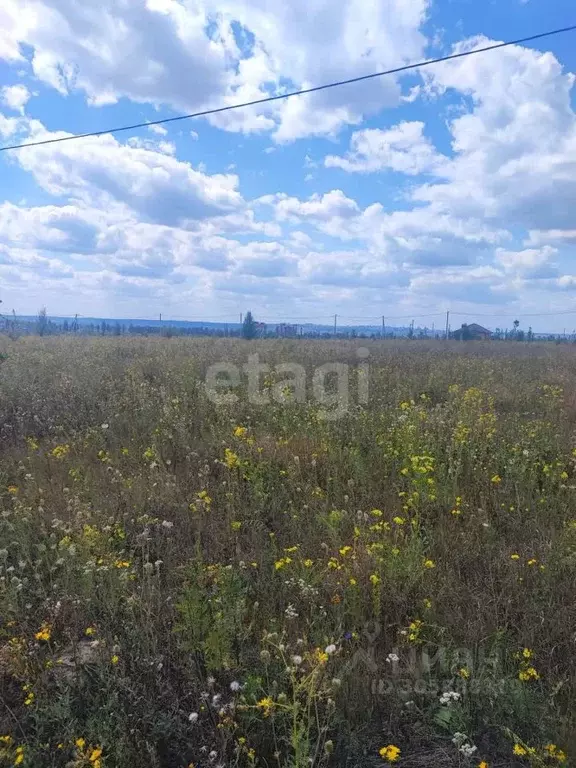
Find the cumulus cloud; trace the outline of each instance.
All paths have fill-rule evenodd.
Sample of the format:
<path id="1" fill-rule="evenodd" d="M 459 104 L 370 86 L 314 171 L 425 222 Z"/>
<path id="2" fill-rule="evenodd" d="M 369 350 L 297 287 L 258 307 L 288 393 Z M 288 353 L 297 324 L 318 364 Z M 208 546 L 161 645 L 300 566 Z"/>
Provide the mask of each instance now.
<path id="1" fill-rule="evenodd" d="M 321 185 L 317 194 L 297 193 L 297 186 L 265 188 L 270 193 L 250 201 L 241 193 L 241 173 L 223 160 L 224 173 L 210 174 L 203 165 L 178 159 L 178 135 L 152 129 L 124 142 L 109 136 L 24 150 L 5 159 L 30 173 L 45 193 L 54 196 L 53 205 L 0 204 L 0 274 L 18 290 L 27 283 L 91 303 L 108 294 L 117 314 L 144 301 L 179 306 L 182 315 L 194 301 L 201 313 L 209 300 L 222 308 L 250 298 L 262 312 L 285 307 L 325 307 L 355 306 L 355 313 L 378 314 L 383 302 L 396 301 L 438 307 L 439 303 L 497 307 L 524 297 L 575 289 L 576 279 L 566 265 L 576 238 L 572 213 L 576 199 L 576 121 L 571 101 L 573 79 L 552 55 L 515 46 L 496 53 L 446 63 L 425 71 L 423 87 L 406 98 L 438 98 L 438 110 L 444 110 L 443 96 L 449 95 L 446 126 L 452 146 L 441 154 L 431 141 L 432 131 L 419 119 L 366 129 L 363 118 L 401 100 L 398 81 L 392 79 L 215 117 L 212 122 L 229 131 L 271 131 L 277 143 L 314 135 L 332 136 L 346 124 L 356 126 L 347 149 L 324 158 L 323 166 L 361 174 L 401 173 L 411 178 L 401 201 L 375 185 L 354 193 L 359 181 L 340 173 L 337 189 Z M 25 69 L 28 58 L 34 76 L 65 94 L 76 91 L 97 105 L 125 97 L 137 102 L 181 108 L 223 101 L 228 103 L 386 65 L 388 58 L 401 61 L 400 39 L 409 59 L 425 44 L 419 31 L 427 4 L 393 0 L 388 9 L 351 0 L 330 9 L 319 0 L 304 8 L 250 0 L 203 0 L 195 7 L 187 0 L 149 0 L 137 7 L 106 0 L 97 14 L 93 1 L 37 0 L 18 14 L 13 0 L 6 0 L 0 12 L 0 55 Z M 0 117 L 2 137 L 39 139 L 60 136 L 24 114 L 27 93 L 10 86 L 0 96 L 5 107 L 19 113 Z M 312 143 L 302 150 L 319 186 L 327 176 Z M 477 37 L 456 50 L 488 43 Z M 163 86 L 175 67 L 179 69 L 169 88 Z M 145 64 L 137 69 L 133 61 L 146 52 Z M 159 21 L 158 37 L 149 30 Z M 195 81 L 205 75 L 210 87 Z"/>
<path id="2" fill-rule="evenodd" d="M 387 130 L 371 129 L 354 132 L 351 138 L 349 151 L 344 157 L 331 155 L 325 158 L 325 167 L 337 167 L 349 172 L 373 173 L 378 171 L 391 170 L 410 175 L 418 175 L 422 173 L 429 173 L 439 170 L 445 158 L 437 151 L 431 142 L 424 134 L 424 123 L 418 121 L 414 122 L 403 122 Z"/>
<path id="3" fill-rule="evenodd" d="M 296 221 L 300 219 L 315 221 L 328 221 L 334 218 L 347 218 L 359 214 L 359 208 L 357 203 L 348 197 L 340 190 L 334 190 L 323 195 L 315 194 L 311 196 L 309 200 L 304 201 L 284 195 L 278 195 L 275 207 L 277 217 L 281 220 L 288 219 Z"/>
<path id="4" fill-rule="evenodd" d="M 518 225 L 533 229 L 559 229 L 573 225 L 573 211 L 576 200 L 576 117 L 571 105 L 571 91 L 575 76 L 564 73 L 554 55 L 512 45 L 489 56 L 475 56 L 441 64 L 424 73 L 430 88 L 440 94 L 448 90 L 472 99 L 473 108 L 449 122 L 454 154 L 452 161 L 443 165 L 441 182 L 421 186 L 414 194 L 416 200 L 430 203 L 435 209 L 461 216 L 478 216 L 507 226 Z M 491 42 L 482 37 L 455 48 L 459 50 L 477 47 Z"/>
<path id="5" fill-rule="evenodd" d="M 500 263 L 507 272 L 515 273 L 525 279 L 542 279 L 554 277 L 558 274 L 558 267 L 551 261 L 558 252 L 555 248 L 547 245 L 539 249 L 527 249 L 520 251 L 511 251 L 497 248 L 495 256 L 496 261 Z"/>
<path id="6" fill-rule="evenodd" d="M 111 135 L 20 150 L 15 159 L 24 169 L 32 173 L 40 186 L 52 195 L 69 195 L 90 204 L 105 207 L 113 202 L 127 206 L 148 221 L 169 225 L 180 225 L 187 222 L 236 211 L 242 207 L 243 201 L 238 189 L 238 176 L 230 174 L 206 174 L 166 152 L 162 141 L 159 147 L 138 141 L 123 145 Z M 31 138 L 42 139 L 67 134 L 49 134 L 38 122 L 30 121 Z"/>
<path id="7" fill-rule="evenodd" d="M 120 98 L 187 111 L 262 98 L 270 94 L 350 77 L 388 68 L 423 57 L 426 41 L 420 29 L 426 18 L 428 0 L 390 0 L 384 4 L 354 0 L 330 5 L 323 0 L 297 0 L 291 3 L 244 0 L 151 0 L 135 3 L 120 3 L 115 0 L 29 0 L 23 4 L 18 0 L 4 0 L 0 14 L 0 58 L 19 62 L 28 57 L 35 77 L 64 94 L 79 90 L 94 105 L 116 103 Z M 346 124 L 359 124 L 364 117 L 401 101 L 399 81 L 393 76 L 283 102 L 214 116 L 209 121 L 227 130 L 257 132 L 273 130 L 277 141 L 290 141 L 303 136 L 333 134 Z"/>
<path id="8" fill-rule="evenodd" d="M 0 100 L 5 106 L 14 111 L 17 111 L 23 114 L 25 105 L 31 97 L 31 93 L 25 85 L 19 84 L 9 86 L 4 86 L 0 91 Z"/>

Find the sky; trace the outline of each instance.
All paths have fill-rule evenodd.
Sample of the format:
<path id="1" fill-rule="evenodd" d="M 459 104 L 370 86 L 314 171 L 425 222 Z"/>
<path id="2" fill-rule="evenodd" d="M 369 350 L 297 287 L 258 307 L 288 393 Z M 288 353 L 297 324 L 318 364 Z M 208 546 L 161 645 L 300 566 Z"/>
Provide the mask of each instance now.
<path id="1" fill-rule="evenodd" d="M 453 326 L 474 321 L 491 328 L 510 327 L 515 318 L 539 331 L 576 327 L 576 88 L 576 31 L 562 35 L 313 94 L 161 126 L 0 153 L 0 296 L 4 313 L 32 314 L 45 305 L 49 314 L 128 318 L 233 320 L 248 309 L 261 321 L 324 322 L 337 315 L 341 324 L 376 323 L 383 314 L 389 324 L 443 325 L 442 314 L 450 309 Z M 3 0 L 0 6 L 0 146 L 149 121 L 265 97 L 513 39 L 576 23 L 571 0 L 252 0 Z"/>

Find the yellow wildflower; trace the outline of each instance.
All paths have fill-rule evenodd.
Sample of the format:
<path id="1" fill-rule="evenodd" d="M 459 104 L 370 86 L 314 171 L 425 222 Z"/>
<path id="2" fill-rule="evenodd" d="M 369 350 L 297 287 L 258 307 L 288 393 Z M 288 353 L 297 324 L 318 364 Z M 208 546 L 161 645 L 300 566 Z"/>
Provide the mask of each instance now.
<path id="1" fill-rule="evenodd" d="M 85 633 L 86 636 L 91 636 L 95 634 L 96 634 L 96 628 L 92 626 L 90 626 L 86 628 Z"/>
<path id="2" fill-rule="evenodd" d="M 515 553 L 511 554 L 511 559 L 514 560 L 518 560 L 520 559 L 520 555 L 518 553 Z"/>
<path id="3" fill-rule="evenodd" d="M 257 707 L 262 710 L 264 717 L 268 717 L 272 712 L 275 706 L 274 701 L 270 696 L 262 698 L 257 704 Z"/>
<path id="4" fill-rule="evenodd" d="M 224 462 L 226 466 L 230 469 L 236 468 L 240 466 L 240 461 L 237 454 L 228 448 L 225 448 L 225 457 Z"/>
<path id="5" fill-rule="evenodd" d="M 426 559 L 423 564 L 425 568 L 430 569 L 432 569 L 436 567 L 434 561 L 430 559 Z"/>
<path id="6" fill-rule="evenodd" d="M 399 516 L 395 516 L 393 519 L 393 522 L 398 525 L 404 525 L 405 523 L 405 519 Z"/>
<path id="7" fill-rule="evenodd" d="M 499 484 L 502 482 L 502 478 L 497 474 L 496 474 L 491 478 L 491 482 L 494 484 Z"/>
<path id="8" fill-rule="evenodd" d="M 517 743 L 515 743 L 513 749 L 513 754 L 519 756 L 524 756 L 527 754 L 527 750 L 521 745 Z"/>
<path id="9" fill-rule="evenodd" d="M 11 485 L 7 487 L 7 491 L 12 495 L 17 495 L 19 490 L 17 486 L 13 485 Z"/>
<path id="10" fill-rule="evenodd" d="M 96 764 L 101 756 L 103 751 L 101 747 L 97 747 L 91 750 L 88 760 L 93 764 Z"/>
<path id="11" fill-rule="evenodd" d="M 308 558 L 309 559 L 305 559 L 303 562 L 304 567 L 309 568 L 313 566 L 313 560 Z"/>
<path id="12" fill-rule="evenodd" d="M 51 627 L 47 624 L 43 624 L 39 631 L 35 635 L 35 639 L 38 641 L 44 641 L 46 642 L 50 640 L 51 636 Z"/>
<path id="13" fill-rule="evenodd" d="M 538 680 L 540 676 L 536 669 L 531 666 L 524 669 L 520 670 L 518 676 L 521 681 L 525 681 Z"/>
<path id="14" fill-rule="evenodd" d="M 114 666 L 115 665 L 119 663 L 119 656 L 115 654 L 111 657 L 111 662 Z"/>
<path id="15" fill-rule="evenodd" d="M 397 746 L 390 744 L 380 749 L 379 753 L 382 758 L 388 762 L 393 762 L 397 761 L 400 755 L 401 751 Z"/>
<path id="16" fill-rule="evenodd" d="M 77 740 L 76 738 L 75 745 L 80 749 L 84 749 L 86 743 L 84 738 L 78 738 Z"/>
<path id="17" fill-rule="evenodd" d="M 246 436 L 248 432 L 247 428 L 242 426 L 237 426 L 234 430 L 234 436 L 241 439 L 246 437 Z"/>
<path id="18" fill-rule="evenodd" d="M 15 753 L 15 757 L 14 764 L 15 766 L 20 765 L 24 762 L 24 756 L 25 748 L 22 744 L 16 748 Z"/>
<path id="19" fill-rule="evenodd" d="M 488 768 L 488 763 L 485 761 L 481 761 L 478 766 L 478 768 Z"/>
<path id="20" fill-rule="evenodd" d="M 459 676 L 466 680 L 470 678 L 470 671 L 465 667 L 461 667 L 458 672 Z"/>
<path id="21" fill-rule="evenodd" d="M 52 456 L 57 459 L 62 459 L 68 454 L 70 450 L 70 446 L 67 444 L 63 444 L 61 445 L 57 445 L 51 452 Z"/>

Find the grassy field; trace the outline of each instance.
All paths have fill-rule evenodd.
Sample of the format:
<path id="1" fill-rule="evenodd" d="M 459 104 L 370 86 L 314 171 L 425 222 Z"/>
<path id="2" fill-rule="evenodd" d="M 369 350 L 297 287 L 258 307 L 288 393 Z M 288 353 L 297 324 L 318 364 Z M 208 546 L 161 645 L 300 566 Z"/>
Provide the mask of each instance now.
<path id="1" fill-rule="evenodd" d="M 311 768 L 383 766 L 576 766 L 576 392 L 576 349 L 566 345 L 389 341 L 354 342 L 48 338 L 0 339 L 0 766 L 103 768 L 210 767 Z M 239 366 L 233 389 L 212 391 L 222 363 Z M 269 365 L 255 391 L 254 354 Z M 286 363 L 303 366 L 290 386 Z"/>

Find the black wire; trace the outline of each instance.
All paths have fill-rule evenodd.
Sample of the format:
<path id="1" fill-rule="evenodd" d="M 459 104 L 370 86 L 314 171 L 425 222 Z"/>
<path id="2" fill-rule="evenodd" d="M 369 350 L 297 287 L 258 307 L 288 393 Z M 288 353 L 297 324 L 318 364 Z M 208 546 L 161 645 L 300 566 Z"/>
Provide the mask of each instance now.
<path id="1" fill-rule="evenodd" d="M 488 46 L 402 66 L 395 68 L 309 88 L 236 104 L 179 116 L 98 131 L 8 146 L 0 148 L 0 152 L 11 150 L 57 143 L 77 139 L 93 137 L 146 127 L 217 114 L 228 111 L 285 99 L 295 96 L 304 95 L 344 85 L 356 83 L 384 76 L 403 72 L 472 55 L 521 44 L 570 31 L 576 31 L 576 24 L 566 27 L 557 29 L 502 43 L 498 43 Z"/>

